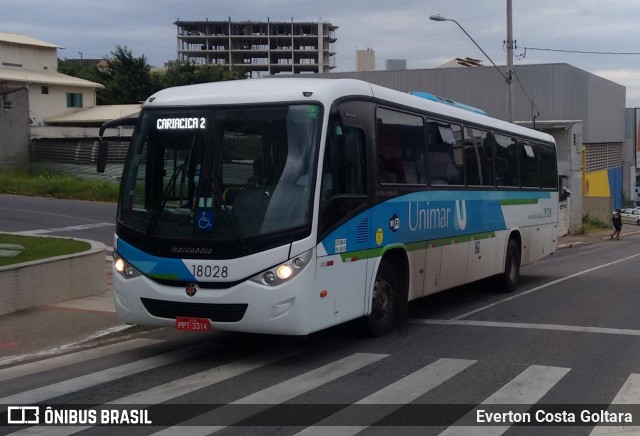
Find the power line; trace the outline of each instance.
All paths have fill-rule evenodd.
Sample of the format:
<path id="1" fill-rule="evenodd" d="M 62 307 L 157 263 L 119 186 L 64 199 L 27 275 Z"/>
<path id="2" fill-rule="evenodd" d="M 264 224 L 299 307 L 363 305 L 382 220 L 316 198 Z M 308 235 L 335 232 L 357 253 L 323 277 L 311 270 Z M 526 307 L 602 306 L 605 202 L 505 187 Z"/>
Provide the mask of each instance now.
<path id="1" fill-rule="evenodd" d="M 591 51 L 570 50 L 562 49 L 539 48 L 529 47 L 524 47 L 525 53 L 526 55 L 526 50 L 546 51 L 557 52 L 569 53 L 588 54 L 613 55 L 640 55 L 640 52 L 613 52 Z"/>

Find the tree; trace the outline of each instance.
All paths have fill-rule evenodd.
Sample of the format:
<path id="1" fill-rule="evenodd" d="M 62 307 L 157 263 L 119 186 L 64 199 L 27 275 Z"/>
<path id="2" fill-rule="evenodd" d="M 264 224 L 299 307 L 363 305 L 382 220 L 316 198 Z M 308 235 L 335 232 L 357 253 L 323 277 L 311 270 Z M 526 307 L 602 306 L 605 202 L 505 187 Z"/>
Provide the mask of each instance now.
<path id="1" fill-rule="evenodd" d="M 109 67 L 104 71 L 98 71 L 101 81 L 105 85 L 105 89 L 98 91 L 98 100 L 100 104 L 128 104 L 137 103 L 143 101 L 155 91 L 151 78 L 150 67 L 144 55 L 136 58 L 128 48 L 116 45 L 116 49 L 111 52 L 111 56 L 106 58 Z"/>
<path id="2" fill-rule="evenodd" d="M 179 62 L 174 62 L 167 67 L 165 71 L 153 73 L 153 80 L 158 90 L 174 86 L 179 86 L 202 83 L 241 79 L 243 76 L 239 71 L 219 65 L 196 65 L 191 63 Z"/>
<path id="3" fill-rule="evenodd" d="M 80 78 L 94 82 L 101 83 L 101 78 L 98 70 L 96 65 L 87 66 L 77 62 L 71 60 L 63 59 L 58 59 L 58 72 L 64 74 L 71 76 Z"/>
<path id="4" fill-rule="evenodd" d="M 218 65 L 196 65 L 186 62 L 175 62 L 171 64 L 163 71 L 152 72 L 145 56 L 135 57 L 128 48 L 117 45 L 110 56 L 106 56 L 107 68 L 98 69 L 97 65 L 86 66 L 74 61 L 58 60 L 58 72 L 102 84 L 105 88 L 97 91 L 97 101 L 98 105 L 117 104 L 132 104 L 142 102 L 155 92 L 168 87 L 210 82 L 241 79 L 245 77 L 241 71 Z"/>

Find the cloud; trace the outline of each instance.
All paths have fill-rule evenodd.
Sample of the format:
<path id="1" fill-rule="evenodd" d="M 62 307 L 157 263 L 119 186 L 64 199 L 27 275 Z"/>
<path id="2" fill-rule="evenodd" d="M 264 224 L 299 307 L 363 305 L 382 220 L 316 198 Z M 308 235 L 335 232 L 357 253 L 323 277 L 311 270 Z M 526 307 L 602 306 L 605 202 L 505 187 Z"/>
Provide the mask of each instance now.
<path id="1" fill-rule="evenodd" d="M 338 71 L 349 71 L 355 69 L 355 47 L 375 49 L 378 69 L 383 68 L 385 59 L 406 59 L 409 68 L 428 68 L 437 66 L 453 58 L 471 56 L 489 63 L 469 38 L 453 22 L 434 22 L 427 18 L 435 13 L 456 20 L 498 65 L 505 65 L 506 57 L 503 42 L 506 38 L 506 3 L 502 0 L 481 1 L 471 0 L 327 0 L 322 2 L 306 0 L 192 0 L 185 4 L 171 0 L 156 0 L 152 3 L 127 0 L 111 0 L 107 3 L 82 0 L 4 0 L 0 31 L 20 33 L 64 46 L 58 56 L 70 58 L 78 57 L 81 51 L 86 59 L 107 55 L 118 45 L 128 47 L 135 56 L 144 55 L 153 66 L 176 58 L 176 20 L 210 20 L 299 21 L 328 21 L 337 26 L 336 61 Z M 601 55 L 527 50 L 525 56 L 525 47 L 563 49 L 580 51 L 639 52 L 640 28 L 636 19 L 640 14 L 640 3 L 626 0 L 609 0 L 604 4 L 599 0 L 539 0 L 535 2 L 513 1 L 513 35 L 517 43 L 518 63 L 567 63 L 595 74 L 607 74 L 606 78 L 626 86 L 630 103 L 639 101 L 640 84 L 634 71 L 640 70 L 640 55 Z"/>

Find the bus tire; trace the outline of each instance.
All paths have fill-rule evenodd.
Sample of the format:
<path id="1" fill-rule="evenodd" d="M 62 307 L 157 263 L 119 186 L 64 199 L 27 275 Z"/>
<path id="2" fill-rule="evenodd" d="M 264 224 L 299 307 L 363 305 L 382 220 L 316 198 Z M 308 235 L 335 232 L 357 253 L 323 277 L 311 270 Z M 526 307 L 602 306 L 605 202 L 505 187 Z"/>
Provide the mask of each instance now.
<path id="1" fill-rule="evenodd" d="M 516 290 L 519 279 L 520 265 L 520 256 L 518 246 L 514 239 L 510 239 L 508 243 L 506 252 L 504 273 L 500 274 L 495 277 L 495 285 L 501 292 L 512 292 Z"/>
<path id="2" fill-rule="evenodd" d="M 395 323 L 398 311 L 398 301 L 399 283 L 397 279 L 396 274 L 390 261 L 382 259 L 375 278 L 372 301 L 371 313 L 361 319 L 361 330 L 366 336 L 375 337 L 382 336 L 392 331 Z"/>

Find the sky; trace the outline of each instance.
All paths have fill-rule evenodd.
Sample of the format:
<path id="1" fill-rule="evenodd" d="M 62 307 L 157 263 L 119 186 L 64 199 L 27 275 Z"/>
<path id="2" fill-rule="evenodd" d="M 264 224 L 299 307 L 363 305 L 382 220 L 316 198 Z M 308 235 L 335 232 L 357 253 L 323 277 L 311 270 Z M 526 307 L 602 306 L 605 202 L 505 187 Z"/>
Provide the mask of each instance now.
<path id="1" fill-rule="evenodd" d="M 126 47 L 137 57 L 144 55 L 151 66 L 160 66 L 177 57 L 176 21 L 220 20 L 245 21 L 326 21 L 338 26 L 335 63 L 337 72 L 355 71 L 355 50 L 375 50 L 376 68 L 383 71 L 386 59 L 406 59 L 408 69 L 434 68 L 456 57 L 480 58 L 486 66 L 492 64 L 454 22 L 433 22 L 427 17 L 437 14 L 456 20 L 498 66 L 506 65 L 506 0 L 191 0 L 184 2 L 173 0 L 1 0 L 0 31 L 18 33 L 63 46 L 58 52 L 58 58 L 101 58 L 109 55 L 117 46 Z M 528 64 L 567 63 L 626 87 L 627 107 L 640 107 L 640 1 L 630 0 L 538 0 L 534 1 L 513 0 L 513 38 L 516 42 L 513 66 Z M 576 52 L 596 52 L 612 54 L 581 53 Z"/>

